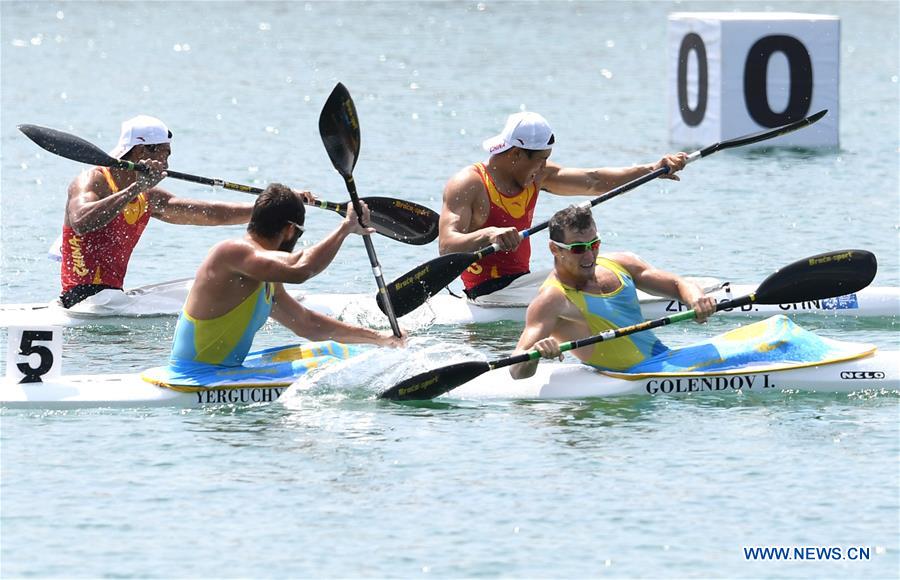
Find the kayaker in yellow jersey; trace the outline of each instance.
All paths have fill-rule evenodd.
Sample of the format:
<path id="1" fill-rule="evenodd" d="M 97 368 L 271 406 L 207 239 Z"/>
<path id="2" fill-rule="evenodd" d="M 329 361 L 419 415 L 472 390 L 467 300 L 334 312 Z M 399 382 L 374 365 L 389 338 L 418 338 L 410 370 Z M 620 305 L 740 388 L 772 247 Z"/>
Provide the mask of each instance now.
<path id="1" fill-rule="evenodd" d="M 439 250 L 441 254 L 476 251 L 496 243 L 501 250 L 474 264 L 461 276 L 467 296 L 473 300 L 505 288 L 530 270 L 530 240 L 521 241 L 518 232 L 531 226 L 539 192 L 543 190 L 559 196 L 597 196 L 661 167 L 667 167 L 671 170 L 661 178 L 680 180 L 675 173 L 684 168 L 688 156 L 684 153 L 669 154 L 656 162 L 629 167 L 585 169 L 563 167 L 549 160 L 556 137 L 547 121 L 539 113 L 521 112 L 509 116 L 501 133 L 483 142 L 483 148 L 491 155 L 487 161 L 465 167 L 450 179 L 445 186 L 439 228 Z"/>
<path id="2" fill-rule="evenodd" d="M 592 336 L 608 329 L 631 325 L 643 321 L 636 289 L 677 299 L 697 311 L 697 322 L 703 322 L 715 312 L 715 300 L 707 295 L 696 284 L 677 275 L 657 269 L 633 253 L 619 252 L 599 255 L 601 241 L 590 209 L 571 205 L 552 216 L 549 227 L 549 247 L 554 259 L 554 268 L 526 312 L 526 324 L 517 345 L 515 355 L 535 348 L 545 358 L 562 358 L 558 343 Z M 669 349 L 649 330 L 571 351 L 583 362 L 606 370 L 626 370 L 646 359 L 665 352 Z M 528 378 L 535 373 L 538 360 L 509 367 L 514 379 Z"/>
<path id="3" fill-rule="evenodd" d="M 296 243 L 304 230 L 305 208 L 301 200 L 288 188 L 280 184 L 270 184 L 257 199 L 244 237 L 219 242 L 212 248 L 199 268 L 176 328 L 169 366 L 176 380 L 225 372 L 243 364 L 256 334 L 270 316 L 299 336 L 314 341 L 332 340 L 347 343 L 366 343 L 391 347 L 405 346 L 406 337 L 352 325 L 305 308 L 285 291 L 284 283 L 299 284 L 320 273 L 332 262 L 346 237 L 351 234 L 374 233 L 373 229 L 360 226 L 352 206 L 338 228 L 320 242 L 308 248 L 294 251 Z M 363 221 L 368 224 L 369 212 L 363 203 Z"/>

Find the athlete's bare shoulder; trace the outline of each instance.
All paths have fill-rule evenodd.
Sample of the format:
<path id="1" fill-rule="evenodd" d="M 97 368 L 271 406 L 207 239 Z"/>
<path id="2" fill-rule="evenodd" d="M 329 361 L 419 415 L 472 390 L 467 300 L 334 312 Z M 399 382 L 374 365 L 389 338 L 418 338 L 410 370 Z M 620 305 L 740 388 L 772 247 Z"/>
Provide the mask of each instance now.
<path id="1" fill-rule="evenodd" d="M 614 262 L 628 271 L 630 275 L 634 278 L 650 268 L 650 265 L 635 253 L 627 251 L 604 253 L 600 256 Z"/>
<path id="2" fill-rule="evenodd" d="M 83 171 L 70 182 L 68 189 L 68 195 L 71 197 L 86 194 L 93 194 L 98 200 L 111 194 L 112 191 L 101 169 L 96 167 Z"/>
<path id="3" fill-rule="evenodd" d="M 463 219 L 467 223 L 466 230 L 472 225 L 469 221 L 474 216 L 481 216 L 476 218 L 476 226 L 483 220 L 486 213 L 486 194 L 483 184 L 477 171 L 471 164 L 457 172 L 446 184 L 443 195 L 442 220 L 446 221 L 449 217 L 456 216 Z"/>
<path id="4" fill-rule="evenodd" d="M 208 252 L 208 258 L 214 260 L 231 260 L 236 258 L 241 259 L 259 250 L 258 246 L 246 238 L 243 237 L 224 240 L 213 245 Z"/>
<path id="5" fill-rule="evenodd" d="M 537 310 L 548 312 L 558 313 L 563 311 L 568 300 L 564 292 L 557 283 L 552 282 L 558 282 L 555 272 L 551 272 L 548 277 L 547 281 L 540 287 L 537 295 L 532 301 L 529 308 L 533 307 Z"/>
<path id="6" fill-rule="evenodd" d="M 474 166 L 470 165 L 461 169 L 449 179 L 444 188 L 444 201 L 452 201 L 462 199 L 470 199 L 483 191 L 483 186 L 479 175 Z"/>

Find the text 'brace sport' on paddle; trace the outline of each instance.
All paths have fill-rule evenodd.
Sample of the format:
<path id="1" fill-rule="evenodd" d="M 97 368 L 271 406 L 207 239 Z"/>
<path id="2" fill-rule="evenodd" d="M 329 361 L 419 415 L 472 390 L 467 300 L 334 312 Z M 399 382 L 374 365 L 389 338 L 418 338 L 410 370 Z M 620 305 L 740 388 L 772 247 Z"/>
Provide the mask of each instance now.
<path id="1" fill-rule="evenodd" d="M 500 250 L 497 243 L 474 252 L 457 252 L 438 257 L 415 268 L 388 284 L 387 293 L 396 316 L 403 316 L 416 309 L 447 286 L 474 263 Z M 813 124 L 827 114 L 827 108 L 807 117 L 785 125 L 716 143 L 692 153 L 687 157 L 687 164 L 722 150 L 749 145 L 774 138 Z M 620 195 L 669 172 L 669 167 L 662 167 L 580 205 L 589 208 Z M 520 238 L 524 240 L 549 226 L 549 220 L 519 232 Z M 376 298 L 380 308 L 384 311 L 380 293 Z"/>
<path id="2" fill-rule="evenodd" d="M 430 243 L 437 238 L 439 215 L 431 209 L 412 202 L 384 197 L 368 197 L 363 199 L 370 210 L 372 226 L 379 234 L 410 245 L 422 245 Z M 19 130 L 40 147 L 54 154 L 76 161 L 91 165 L 137 171 L 148 171 L 143 165 L 112 157 L 95 145 L 79 137 L 55 129 L 29 124 L 18 125 Z M 167 176 L 175 179 L 257 195 L 262 193 L 263 189 L 216 179 L 167 170 Z M 339 203 L 317 200 L 305 204 L 336 212 L 345 218 L 350 202 Z"/>

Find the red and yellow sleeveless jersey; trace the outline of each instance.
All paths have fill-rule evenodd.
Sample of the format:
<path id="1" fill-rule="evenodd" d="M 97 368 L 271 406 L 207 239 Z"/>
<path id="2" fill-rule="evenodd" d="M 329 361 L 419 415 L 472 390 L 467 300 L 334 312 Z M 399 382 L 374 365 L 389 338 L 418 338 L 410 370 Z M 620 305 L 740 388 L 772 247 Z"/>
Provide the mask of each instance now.
<path id="1" fill-rule="evenodd" d="M 478 172 L 489 198 L 490 207 L 487 219 L 482 227 L 514 227 L 520 231 L 531 226 L 539 191 L 538 185 L 534 181 L 514 196 L 505 196 L 500 193 L 482 162 L 474 166 Z M 505 276 L 525 273 L 529 271 L 530 255 L 530 240 L 526 239 L 513 252 L 496 252 L 471 265 L 461 276 L 465 288 L 470 289 L 492 279 Z"/>
<path id="2" fill-rule="evenodd" d="M 115 288 L 122 288 L 130 257 L 148 222 L 151 214 L 146 193 L 142 193 L 130 202 L 105 226 L 82 235 L 77 235 L 69 225 L 63 225 L 61 280 L 63 293 L 78 285 L 104 284 Z M 113 179 L 108 168 L 100 168 L 113 193 L 119 192 L 119 188 Z"/>

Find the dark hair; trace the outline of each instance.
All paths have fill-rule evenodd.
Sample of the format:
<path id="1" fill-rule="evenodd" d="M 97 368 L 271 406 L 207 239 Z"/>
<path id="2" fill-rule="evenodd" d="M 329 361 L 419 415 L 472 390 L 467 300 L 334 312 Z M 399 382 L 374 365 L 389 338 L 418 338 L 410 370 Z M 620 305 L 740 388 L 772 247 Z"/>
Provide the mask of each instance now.
<path id="1" fill-rule="evenodd" d="M 247 226 L 247 231 L 261 236 L 265 238 L 273 238 L 289 222 L 294 222 L 299 225 L 304 225 L 305 219 L 305 207 L 298 197 L 293 193 L 291 189 L 279 183 L 271 183 L 258 197 L 254 205 L 250 220 Z"/>
<path id="2" fill-rule="evenodd" d="M 572 230 L 581 231 L 588 230 L 594 223 L 593 217 L 590 209 L 579 205 L 573 205 L 555 213 L 551 218 L 549 222 L 549 231 L 550 239 L 559 242 L 563 242 L 565 237 L 566 230 Z"/>

